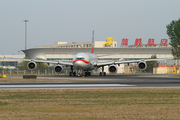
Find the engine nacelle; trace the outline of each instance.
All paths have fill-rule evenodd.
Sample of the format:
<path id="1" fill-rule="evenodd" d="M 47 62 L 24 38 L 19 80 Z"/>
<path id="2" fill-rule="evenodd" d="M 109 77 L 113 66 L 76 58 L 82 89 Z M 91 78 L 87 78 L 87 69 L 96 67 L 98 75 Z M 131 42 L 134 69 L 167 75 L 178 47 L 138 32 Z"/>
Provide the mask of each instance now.
<path id="1" fill-rule="evenodd" d="M 32 61 L 27 64 L 27 68 L 30 70 L 35 70 L 37 68 L 37 64 L 33 61 Z"/>
<path id="2" fill-rule="evenodd" d="M 141 70 L 145 70 L 147 68 L 147 64 L 144 62 L 139 62 L 138 64 L 138 68 Z"/>
<path id="3" fill-rule="evenodd" d="M 118 70 L 118 67 L 115 65 L 110 65 L 108 68 L 109 73 L 111 73 L 116 74 Z"/>
<path id="4" fill-rule="evenodd" d="M 62 74 L 63 68 L 60 64 L 57 64 L 54 68 L 54 70 L 55 72 L 60 74 L 61 72 Z"/>

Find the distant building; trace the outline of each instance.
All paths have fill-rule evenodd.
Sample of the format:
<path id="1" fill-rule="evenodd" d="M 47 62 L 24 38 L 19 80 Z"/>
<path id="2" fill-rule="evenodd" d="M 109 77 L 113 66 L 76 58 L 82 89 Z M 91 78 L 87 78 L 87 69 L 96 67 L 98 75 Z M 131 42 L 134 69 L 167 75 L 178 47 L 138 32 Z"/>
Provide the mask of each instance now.
<path id="1" fill-rule="evenodd" d="M 92 46 L 92 42 L 80 42 L 82 43 L 74 42 L 70 43 L 64 42 L 55 42 L 54 45 L 41 46 L 37 46 L 34 48 L 91 48 Z M 106 42 L 104 41 L 94 41 L 94 47 L 97 48 L 107 48 L 105 47 L 116 48 L 117 46 L 117 41 L 114 41 L 111 45 L 107 46 L 103 46 L 103 44 Z"/>
<path id="2" fill-rule="evenodd" d="M 2 55 L 0 55 L 0 68 L 13 68 L 8 66 L 16 66 L 22 61 L 20 60 L 16 60 L 14 59 L 10 60 L 4 59 L 4 56 Z M 17 58 L 21 59 L 25 57 L 25 55 L 5 55 L 6 58 Z"/>

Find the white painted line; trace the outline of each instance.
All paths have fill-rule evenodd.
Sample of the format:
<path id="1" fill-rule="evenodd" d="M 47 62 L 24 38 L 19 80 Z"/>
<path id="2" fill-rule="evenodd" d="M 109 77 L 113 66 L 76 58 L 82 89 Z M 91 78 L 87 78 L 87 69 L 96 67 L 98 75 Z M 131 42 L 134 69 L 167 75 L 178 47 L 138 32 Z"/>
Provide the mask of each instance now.
<path id="1" fill-rule="evenodd" d="M 119 84 L 79 84 L 69 85 L 63 84 L 65 85 L 0 85 L 0 88 L 12 88 L 10 87 L 15 88 L 21 88 L 24 87 L 22 88 L 29 87 L 116 87 L 131 86 L 136 86 L 134 85 Z"/>

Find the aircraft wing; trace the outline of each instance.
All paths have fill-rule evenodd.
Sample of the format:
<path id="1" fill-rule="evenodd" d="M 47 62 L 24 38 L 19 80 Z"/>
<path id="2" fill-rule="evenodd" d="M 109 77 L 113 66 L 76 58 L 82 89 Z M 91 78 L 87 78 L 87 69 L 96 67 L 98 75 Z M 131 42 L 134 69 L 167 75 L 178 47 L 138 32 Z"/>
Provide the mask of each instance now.
<path id="1" fill-rule="evenodd" d="M 96 55 L 98 58 L 101 57 L 112 55 L 116 55 L 120 53 L 115 53 L 113 54 L 108 54 Z"/>
<path id="2" fill-rule="evenodd" d="M 163 60 L 174 59 L 172 58 L 162 58 L 160 59 L 147 59 L 133 60 L 124 60 L 114 61 L 100 62 L 94 64 L 94 66 L 98 66 L 96 67 L 100 66 L 104 66 L 114 64 L 119 64 L 132 63 L 136 63 L 150 61 L 154 61 Z"/>
<path id="3" fill-rule="evenodd" d="M 66 65 L 73 66 L 73 62 L 71 61 L 60 61 L 46 60 L 30 60 L 32 61 L 40 63 L 47 63 L 58 64 L 58 63 L 62 65 Z M 24 61 L 26 61 L 25 58 Z"/>
<path id="4" fill-rule="evenodd" d="M 23 59 L 9 58 L 4 58 L 7 59 L 19 60 L 26 61 L 30 61 L 28 62 L 32 61 L 40 63 L 45 63 L 58 64 L 58 63 L 62 65 L 64 65 L 73 66 L 73 62 L 71 61 L 58 61 L 54 60 L 56 61 L 50 60 L 45 60 L 31 59 Z"/>

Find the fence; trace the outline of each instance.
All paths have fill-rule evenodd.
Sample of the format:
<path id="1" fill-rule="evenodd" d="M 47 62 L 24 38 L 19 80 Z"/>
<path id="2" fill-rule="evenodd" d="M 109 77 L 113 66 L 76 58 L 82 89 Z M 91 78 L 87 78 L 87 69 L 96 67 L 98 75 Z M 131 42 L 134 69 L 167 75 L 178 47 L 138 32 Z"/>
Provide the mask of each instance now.
<path id="1" fill-rule="evenodd" d="M 55 73 L 54 68 L 46 68 L 42 69 L 38 69 L 34 70 L 22 69 L 21 70 L 17 69 L 0 69 L 0 75 L 6 74 L 7 75 L 56 75 L 59 73 Z M 62 75 L 69 75 L 70 71 L 71 72 L 70 68 L 64 68 L 61 74 Z M 100 72 L 99 70 L 94 70 L 90 73 L 92 74 L 96 74 Z M 78 73 L 78 70 L 76 69 L 75 68 L 74 72 Z"/>
<path id="2" fill-rule="evenodd" d="M 176 66 L 161 66 L 157 68 L 148 68 L 145 70 L 139 70 L 137 66 L 124 66 L 124 68 L 123 69 L 118 71 L 118 73 L 125 74 L 175 74 L 179 73 L 180 69 L 180 66 L 178 70 Z M 34 70 L 33 71 L 26 69 L 0 69 L 0 75 L 6 74 L 7 75 L 56 75 L 58 74 L 54 72 L 54 68 L 47 68 L 41 69 L 43 68 L 39 69 L 41 68 Z M 70 68 L 64 68 L 61 74 L 62 75 L 69 75 L 69 72 L 71 72 Z M 90 73 L 93 74 L 99 74 L 100 71 L 101 73 L 101 69 L 96 69 L 98 70 L 94 70 Z M 78 73 L 78 70 L 76 69 L 75 68 L 74 72 Z M 104 71 L 108 73 L 108 70 Z"/>
<path id="3" fill-rule="evenodd" d="M 178 70 L 178 67 L 176 66 L 160 66 L 156 68 L 148 68 L 148 66 L 146 70 L 140 70 L 136 67 L 138 66 L 126 66 L 124 69 L 124 73 L 129 74 L 145 74 L 143 73 L 150 74 L 178 74 L 180 70 L 180 66 Z"/>

